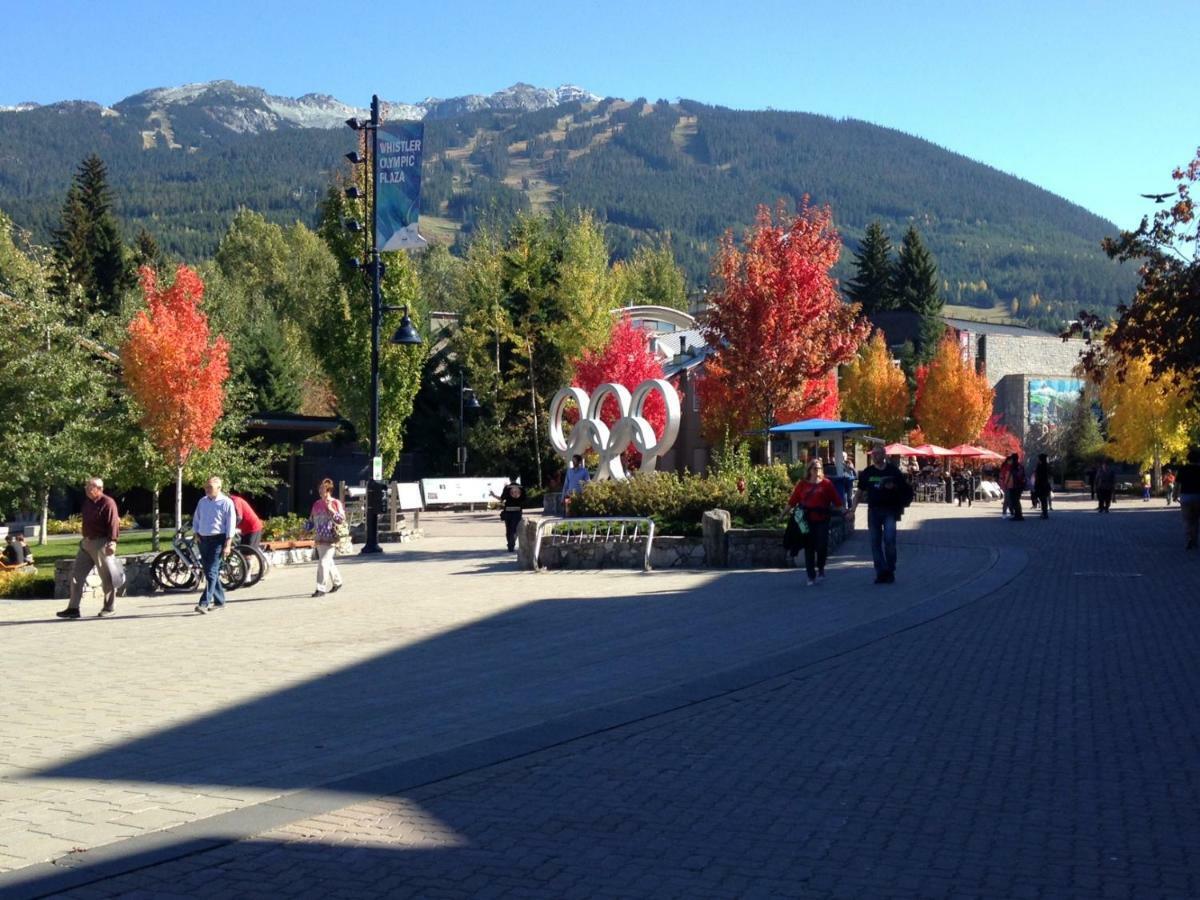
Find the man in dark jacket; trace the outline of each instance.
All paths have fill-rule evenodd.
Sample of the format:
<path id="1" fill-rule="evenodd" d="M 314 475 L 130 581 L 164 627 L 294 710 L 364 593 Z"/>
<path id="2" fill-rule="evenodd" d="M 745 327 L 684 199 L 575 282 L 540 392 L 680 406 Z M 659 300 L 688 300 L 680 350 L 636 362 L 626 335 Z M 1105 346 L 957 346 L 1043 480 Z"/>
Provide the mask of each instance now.
<path id="1" fill-rule="evenodd" d="M 1051 492 L 1051 478 L 1048 463 L 1047 454 L 1043 453 L 1038 455 L 1038 460 L 1035 470 L 1034 477 L 1033 494 L 1037 499 L 1041 509 L 1041 517 L 1044 519 L 1048 518 Z"/>
<path id="2" fill-rule="evenodd" d="M 1187 455 L 1187 464 L 1179 468 L 1176 477 L 1176 487 L 1185 524 L 1186 542 L 1186 549 L 1196 550 L 1198 543 L 1198 532 L 1200 532 L 1200 448 L 1192 448 Z"/>
<path id="3" fill-rule="evenodd" d="M 1109 465 L 1107 461 L 1102 461 L 1095 475 L 1095 492 L 1098 503 L 1098 512 L 1104 513 L 1109 511 L 1115 488 L 1115 474 Z"/>
<path id="4" fill-rule="evenodd" d="M 93 568 L 99 572 L 105 601 L 98 616 L 105 617 L 115 613 L 115 596 L 118 573 L 114 559 L 119 535 L 119 515 L 115 501 L 103 493 L 103 480 L 93 477 L 84 482 L 85 499 L 82 508 L 82 539 L 71 571 L 69 604 L 67 608 L 56 613 L 58 617 L 66 619 L 79 619 L 83 587 Z"/>
<path id="5" fill-rule="evenodd" d="M 882 446 L 875 446 L 871 453 L 872 462 L 860 473 L 858 481 L 858 500 L 868 502 L 868 525 L 877 584 L 894 583 L 897 557 L 896 544 L 897 523 L 905 507 L 911 502 L 912 489 L 899 469 L 887 460 L 886 452 Z"/>

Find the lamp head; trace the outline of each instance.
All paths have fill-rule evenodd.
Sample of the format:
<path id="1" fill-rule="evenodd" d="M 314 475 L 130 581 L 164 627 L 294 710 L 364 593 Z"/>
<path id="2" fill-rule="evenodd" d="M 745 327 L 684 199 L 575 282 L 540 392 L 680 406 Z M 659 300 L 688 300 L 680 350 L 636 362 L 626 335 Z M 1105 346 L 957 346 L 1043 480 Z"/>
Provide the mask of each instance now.
<path id="1" fill-rule="evenodd" d="M 409 316 L 407 307 L 404 307 L 400 326 L 391 338 L 391 343 L 402 345 L 418 345 L 422 343 L 422 339 L 416 330 Z"/>

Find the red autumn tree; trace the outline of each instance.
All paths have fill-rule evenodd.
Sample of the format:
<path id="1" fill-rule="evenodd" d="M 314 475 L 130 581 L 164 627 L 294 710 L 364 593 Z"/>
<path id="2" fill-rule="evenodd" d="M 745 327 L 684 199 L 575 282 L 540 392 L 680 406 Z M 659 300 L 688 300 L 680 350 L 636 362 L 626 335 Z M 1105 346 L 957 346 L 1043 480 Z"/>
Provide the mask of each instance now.
<path id="1" fill-rule="evenodd" d="M 1020 442 L 1014 434 L 1001 424 L 1002 420 L 1001 414 L 994 414 L 988 420 L 975 442 L 976 445 L 1000 454 L 1006 457 L 1012 454 L 1021 452 Z"/>
<path id="2" fill-rule="evenodd" d="M 637 326 L 627 317 L 623 317 L 613 325 L 607 344 L 600 350 L 585 352 L 576 365 L 574 385 L 590 393 L 603 383 L 618 383 L 633 392 L 644 380 L 663 378 L 663 370 L 659 361 L 649 348 L 647 332 Z M 648 396 L 642 414 L 654 429 L 656 435 L 661 435 L 665 426 L 666 412 L 664 401 L 657 391 Z M 611 427 L 620 415 L 616 398 L 609 397 L 601 409 L 601 421 Z M 621 455 L 626 468 L 631 469 L 640 464 L 640 454 L 632 446 Z"/>
<path id="3" fill-rule="evenodd" d="M 196 271 L 180 264 L 173 283 L 165 289 L 159 285 L 154 270 L 144 266 L 139 273 L 147 308 L 137 313 L 129 325 L 127 337 L 121 349 L 124 377 L 129 390 L 142 412 L 141 423 L 166 462 L 176 468 L 175 524 L 179 529 L 182 515 L 182 483 L 184 467 L 192 451 L 209 449 L 214 426 L 222 414 L 224 403 L 224 384 L 229 374 L 229 344 L 221 335 L 211 341 L 208 320 L 200 308 L 205 286 Z"/>
<path id="4" fill-rule="evenodd" d="M 729 231 L 723 236 L 712 270 L 717 289 L 710 292 L 704 338 L 719 351 L 707 364 L 701 387 L 704 431 L 711 441 L 720 441 L 728 428 L 729 434 L 765 430 L 776 423 L 836 412 L 836 382 L 829 377 L 837 365 L 850 361 L 868 333 L 868 324 L 859 315 L 859 306 L 844 304 L 830 271 L 840 255 L 841 241 L 833 227 L 830 207 L 812 208 L 805 197 L 797 216 L 789 216 L 781 200 L 773 217 L 768 207 L 759 207 L 755 226 L 746 233 L 740 249 Z"/>

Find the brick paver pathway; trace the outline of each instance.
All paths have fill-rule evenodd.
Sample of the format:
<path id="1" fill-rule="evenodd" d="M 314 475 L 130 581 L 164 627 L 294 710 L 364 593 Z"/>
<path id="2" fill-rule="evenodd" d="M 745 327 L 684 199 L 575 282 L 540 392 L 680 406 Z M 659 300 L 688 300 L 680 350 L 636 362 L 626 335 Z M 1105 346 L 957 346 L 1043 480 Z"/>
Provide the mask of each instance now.
<path id="1" fill-rule="evenodd" d="M 5 801 L 0 836 L 27 834 L 30 812 L 55 807 L 88 829 L 79 807 L 111 805 L 113 791 L 136 792 L 155 811 L 176 809 L 190 826 L 147 816 L 158 843 L 141 838 L 9 874 L 25 896 L 80 882 L 72 896 L 180 895 L 615 896 L 1196 896 L 1199 713 L 1195 710 L 1200 561 L 1180 551 L 1178 513 L 1128 503 L 1104 517 L 1062 500 L 1050 521 L 1005 522 L 994 509 L 916 507 L 903 533 L 901 582 L 894 589 L 871 586 L 856 538 L 821 589 L 802 589 L 796 572 L 517 575 L 494 553 L 468 548 L 456 562 L 416 557 L 440 550 L 432 539 L 406 559 L 361 565 L 363 575 L 406 561 L 404 583 L 417 596 L 453 581 L 429 601 L 361 596 L 339 614 L 305 619 L 327 678 L 306 667 L 281 687 L 271 622 L 287 642 L 308 609 L 298 601 L 266 600 L 154 633 L 173 647 L 136 660 L 159 680 L 133 687 L 125 676 L 110 688 L 155 710 L 136 722 L 109 709 L 127 729 L 85 741 L 76 721 L 89 715 L 62 695 L 40 736 L 31 717 L 15 750 L 0 789 L 56 791 L 17 811 Z M 219 650 L 235 660 L 249 642 L 258 661 L 235 677 L 199 660 Z M 365 635 L 383 637 L 402 622 L 423 624 L 388 647 L 350 648 Z M 546 724 L 617 701 L 612 713 L 557 731 Z M 202 796 L 241 808 L 223 819 L 186 805 Z M 87 629 L 112 642 L 101 623 L 56 623 L 55 642 Z M 297 790 L 357 771 L 369 773 L 329 794 Z M 634 698 L 690 681 L 665 703 L 640 710 Z M 163 695 L 209 701 L 166 719 Z M 167 673 L 183 647 L 189 677 L 180 691 Z M 66 753 L 47 746 L 45 735 L 68 734 L 76 744 Z M 481 602 L 479 584 L 521 596 Z M 524 726 L 541 744 L 501 734 Z M 401 772 L 394 761 L 419 758 L 427 765 Z M 250 610 L 261 608 L 268 625 L 256 632 Z M 181 627 L 225 628 L 178 638 Z M 474 738 L 474 757 L 451 751 Z M 473 612 L 447 617 L 449 603 Z"/>

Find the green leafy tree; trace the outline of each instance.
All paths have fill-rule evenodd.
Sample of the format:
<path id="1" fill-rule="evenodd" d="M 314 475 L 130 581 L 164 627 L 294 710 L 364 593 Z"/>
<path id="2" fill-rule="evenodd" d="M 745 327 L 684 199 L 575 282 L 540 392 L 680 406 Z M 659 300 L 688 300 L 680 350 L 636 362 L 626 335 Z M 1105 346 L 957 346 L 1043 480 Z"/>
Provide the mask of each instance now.
<path id="1" fill-rule="evenodd" d="M 78 298 L 80 320 L 94 313 L 115 314 L 119 309 L 122 295 L 134 282 L 127 262 L 118 224 L 113 209 L 113 199 L 104 162 L 93 153 L 80 164 L 63 206 L 59 227 L 53 233 L 53 246 L 57 265 L 53 281 L 55 292 L 62 298 Z"/>
<path id="2" fill-rule="evenodd" d="M 918 361 L 925 362 L 932 358 L 944 331 L 944 324 L 941 319 L 943 301 L 940 294 L 937 267 L 915 227 L 910 226 L 904 237 L 893 272 L 892 288 L 895 299 L 896 308 L 919 313 L 921 321 L 916 347 Z"/>
<path id="3" fill-rule="evenodd" d="M 352 422 L 361 438 L 369 435 L 371 383 L 370 377 L 372 308 L 371 285 L 364 272 L 349 265 L 352 258 L 364 258 L 363 238 L 348 231 L 343 224 L 347 219 L 371 222 L 368 201 L 346 199 L 342 185 L 333 185 L 323 203 L 319 233 L 332 255 L 328 262 L 310 254 L 315 289 L 303 315 L 310 324 L 313 350 L 336 393 L 339 411 Z M 428 346 L 397 346 L 388 340 L 400 324 L 400 313 L 387 313 L 382 319 L 380 355 L 379 451 L 382 456 L 385 476 L 394 469 L 403 446 L 405 425 L 412 411 Z M 381 285 L 384 306 L 406 306 L 418 328 L 424 320 L 416 264 L 406 252 L 402 251 L 381 254 L 386 268 Z M 369 198 L 371 192 L 360 171 L 360 191 Z M 296 233 L 297 244 L 304 245 L 308 239 Z"/>
<path id="4" fill-rule="evenodd" d="M 136 270 L 144 266 L 157 270 L 163 266 L 164 259 L 156 238 L 143 226 L 138 232 L 133 247 L 133 265 Z"/>
<path id="5" fill-rule="evenodd" d="M 0 215 L 0 301 L 5 309 L 5 326 L 0 333 L 0 419 L 6 424 L 0 435 L 0 458 L 5 459 L 6 477 L 0 489 L 0 502 L 5 506 L 27 505 L 40 510 L 43 544 L 51 490 L 77 484 L 94 471 L 99 418 L 108 399 L 106 387 L 115 376 L 111 356 L 64 323 L 66 312 L 64 301 L 49 294 L 47 276 L 37 259 L 25 255 L 14 244 L 10 222 Z"/>
<path id="6" fill-rule="evenodd" d="M 502 238 L 489 231 L 480 235 L 468 250 L 465 282 L 468 306 L 455 342 L 457 355 L 488 414 L 472 428 L 470 443 L 476 457 L 504 465 L 541 484 L 543 472 L 551 457 L 545 436 L 547 403 L 558 389 L 569 384 L 574 360 L 603 344 L 609 333 L 612 299 L 607 248 L 600 226 L 590 215 L 558 215 L 552 218 L 518 215 Z"/>
<path id="7" fill-rule="evenodd" d="M 1065 413 L 1060 445 L 1066 471 L 1073 473 L 1081 473 L 1104 453 L 1105 439 L 1101 432 L 1099 422 L 1093 411 L 1094 391 L 1085 390 Z"/>
<path id="8" fill-rule="evenodd" d="M 865 315 L 896 308 L 897 299 L 895 293 L 892 248 L 890 241 L 881 223 L 876 221 L 868 225 L 864 238 L 854 256 L 855 275 L 846 283 L 844 290 L 850 300 L 861 304 Z"/>
<path id="9" fill-rule="evenodd" d="M 671 238 L 669 232 L 650 244 L 643 244 L 638 247 L 630 260 L 613 266 L 614 298 L 618 305 L 657 305 L 687 311 L 687 288 L 685 275 L 675 259 L 671 246 Z"/>

